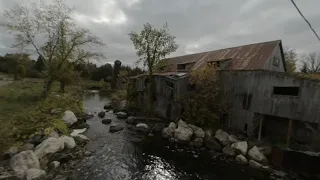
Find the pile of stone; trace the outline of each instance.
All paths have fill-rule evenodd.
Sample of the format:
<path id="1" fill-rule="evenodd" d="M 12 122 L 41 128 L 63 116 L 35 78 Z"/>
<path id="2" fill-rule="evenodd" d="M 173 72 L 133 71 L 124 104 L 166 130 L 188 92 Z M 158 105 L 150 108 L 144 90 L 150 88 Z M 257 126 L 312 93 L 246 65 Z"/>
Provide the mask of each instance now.
<path id="1" fill-rule="evenodd" d="M 79 159 L 92 153 L 89 152 L 84 150 L 85 149 L 78 145 L 84 145 L 90 140 L 86 136 L 82 135 L 86 128 L 77 130 L 76 128 L 70 135 L 71 136 L 61 135 L 55 131 L 44 137 L 40 136 L 36 136 L 30 139 L 21 147 L 12 147 L 6 152 L 2 158 L 3 160 L 0 164 L 0 179 L 25 179 L 29 180 L 42 179 L 53 179 L 59 172 L 59 170 L 64 170 L 70 167 L 73 160 Z M 75 117 L 71 111 L 67 111 L 63 117 L 67 125 L 71 125 L 77 122 Z M 77 165 L 73 162 L 73 166 Z"/>
<path id="2" fill-rule="evenodd" d="M 260 147 L 254 146 L 249 149 L 248 143 L 247 141 L 239 140 L 240 138 L 232 134 L 229 134 L 221 129 L 217 130 L 214 135 L 209 129 L 205 131 L 201 128 L 190 124 L 188 124 L 180 119 L 177 124 L 171 122 L 168 127 L 164 128 L 162 131 L 162 136 L 172 142 L 183 144 L 187 144 L 193 147 L 199 148 L 204 146 L 209 149 L 217 152 L 221 152 L 227 156 L 234 157 L 236 161 L 241 163 L 248 164 L 255 168 L 265 169 L 269 169 L 267 156 L 268 151 L 264 151 L 266 147 Z"/>

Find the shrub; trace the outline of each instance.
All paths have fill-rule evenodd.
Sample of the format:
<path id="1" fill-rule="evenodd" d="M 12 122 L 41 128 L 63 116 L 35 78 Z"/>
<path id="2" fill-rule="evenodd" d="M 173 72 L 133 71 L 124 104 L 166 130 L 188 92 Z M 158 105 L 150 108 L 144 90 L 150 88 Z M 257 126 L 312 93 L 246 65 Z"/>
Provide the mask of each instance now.
<path id="1" fill-rule="evenodd" d="M 195 87 L 193 90 L 189 91 L 185 97 L 183 97 L 183 105 L 184 111 L 183 115 L 187 122 L 201 126 L 220 126 L 220 118 L 226 109 L 223 102 L 220 94 L 219 79 L 218 74 L 213 66 L 209 66 L 192 71 L 189 78 L 190 84 Z"/>
<path id="2" fill-rule="evenodd" d="M 15 78 L 16 80 L 22 78 L 22 79 L 26 77 L 26 72 L 24 66 L 20 65 L 18 65 L 17 68 L 15 75 Z"/>

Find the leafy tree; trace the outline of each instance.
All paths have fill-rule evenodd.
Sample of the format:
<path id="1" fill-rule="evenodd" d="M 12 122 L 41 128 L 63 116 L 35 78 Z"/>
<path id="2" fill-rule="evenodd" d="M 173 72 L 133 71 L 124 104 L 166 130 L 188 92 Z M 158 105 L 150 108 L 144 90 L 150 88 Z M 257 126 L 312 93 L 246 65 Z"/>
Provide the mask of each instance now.
<path id="1" fill-rule="evenodd" d="M 227 107 L 225 103 L 222 98 L 223 97 L 220 93 L 219 79 L 218 74 L 215 68 L 211 65 L 202 68 L 196 69 L 191 72 L 189 77 L 190 85 L 190 89 L 188 93 L 182 98 L 184 113 L 183 111 L 183 115 L 187 122 L 201 126 L 219 126 L 221 122 L 219 120 L 222 115 L 227 112 Z"/>
<path id="2" fill-rule="evenodd" d="M 17 80 L 25 78 L 26 74 L 26 72 L 24 66 L 20 65 L 18 65 L 16 70 L 14 78 L 16 79 L 14 80 Z"/>
<path id="3" fill-rule="evenodd" d="M 286 47 L 285 49 L 284 47 L 284 55 L 285 59 L 286 67 L 287 72 L 291 73 L 295 72 L 296 68 L 296 62 L 298 61 L 298 57 L 296 52 L 294 51 L 296 50 L 291 49 Z"/>
<path id="4" fill-rule="evenodd" d="M 60 83 L 64 83 L 65 77 L 59 78 L 60 74 L 67 74 L 66 71 L 72 70 L 74 65 L 87 59 L 99 58 L 103 55 L 92 50 L 94 46 L 99 46 L 103 45 L 99 38 L 91 34 L 89 30 L 76 26 L 71 16 L 73 12 L 73 10 L 65 5 L 62 0 L 54 0 L 53 3 L 47 4 L 43 3 L 33 5 L 29 7 L 18 5 L 13 9 L 5 11 L 4 15 L 7 19 L 5 26 L 8 30 L 14 34 L 16 42 L 14 46 L 26 52 L 32 51 L 37 53 L 42 58 L 46 68 L 44 73 L 46 80 L 45 96 L 50 89 L 53 81 L 60 81 Z"/>
<path id="5" fill-rule="evenodd" d="M 173 52 L 175 52 L 178 46 L 175 42 L 175 37 L 169 34 L 169 28 L 167 22 L 161 29 L 156 29 L 147 22 L 144 26 L 143 30 L 139 33 L 132 31 L 129 36 L 137 52 L 139 59 L 137 63 L 143 62 L 143 64 L 147 69 L 149 76 L 150 81 L 149 90 L 149 111 L 152 111 L 152 97 L 154 86 L 152 79 L 153 74 L 157 66 L 161 61 L 163 59 L 168 55 Z"/>
<path id="6" fill-rule="evenodd" d="M 44 70 L 45 68 L 45 64 L 43 58 L 40 56 L 39 56 L 35 64 L 35 69 L 39 71 L 40 72 Z"/>

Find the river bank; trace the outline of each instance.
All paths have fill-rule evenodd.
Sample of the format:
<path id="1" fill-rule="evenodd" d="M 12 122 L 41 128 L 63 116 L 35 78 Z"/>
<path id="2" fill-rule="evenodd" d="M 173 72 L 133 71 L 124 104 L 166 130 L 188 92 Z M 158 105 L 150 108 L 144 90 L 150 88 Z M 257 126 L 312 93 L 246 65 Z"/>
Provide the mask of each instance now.
<path id="1" fill-rule="evenodd" d="M 228 156 L 221 152 L 214 151 L 204 146 L 197 148 L 164 139 L 161 131 L 170 124 L 161 122 L 153 121 L 144 122 L 139 118 L 128 117 L 121 113 L 116 113 L 105 106 L 110 102 L 109 98 L 103 97 L 96 93 L 89 93 L 84 96 L 83 106 L 86 115 L 81 117 L 76 117 L 80 122 L 70 128 L 82 129 L 80 136 L 73 133 L 68 135 L 73 136 L 75 146 L 71 149 L 68 145 L 58 149 L 54 156 L 50 156 L 47 160 L 46 166 L 42 169 L 46 171 L 45 179 L 102 179 L 121 179 L 128 180 L 135 179 L 140 180 L 163 179 L 198 179 L 203 180 L 234 179 L 246 180 L 249 179 L 259 179 L 263 180 L 272 178 L 277 179 L 293 178 L 291 177 L 282 177 L 270 174 L 268 171 L 254 168 L 246 164 L 236 162 L 235 158 Z M 54 141 L 61 142 L 65 145 L 64 139 L 69 139 L 60 134 Z M 55 161 L 60 162 L 60 165 L 53 169 Z M 33 146 L 34 154 L 39 148 Z M 122 127 L 116 131 L 112 130 L 115 127 Z M 140 123 L 146 123 L 147 129 Z M 7 171 L 12 175 L 15 173 L 11 171 Z M 42 140 L 37 146 L 45 141 Z M 52 147 L 48 143 L 47 147 Z M 43 158 L 40 158 L 40 164 Z"/>

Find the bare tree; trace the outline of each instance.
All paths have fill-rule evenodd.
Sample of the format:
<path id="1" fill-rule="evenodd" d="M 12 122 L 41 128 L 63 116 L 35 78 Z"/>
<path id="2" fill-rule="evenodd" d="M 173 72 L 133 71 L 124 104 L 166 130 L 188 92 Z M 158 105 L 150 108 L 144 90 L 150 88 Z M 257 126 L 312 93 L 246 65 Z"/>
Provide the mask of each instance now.
<path id="1" fill-rule="evenodd" d="M 42 2 L 38 4 L 34 3 L 32 6 L 26 7 L 18 5 L 12 9 L 5 11 L 4 15 L 7 19 L 7 22 L 3 25 L 15 36 L 15 44 L 12 46 L 27 52 L 34 52 L 41 57 L 45 65 L 45 71 L 44 75 L 46 79 L 46 86 L 45 90 L 46 94 L 50 89 L 53 82 L 58 80 L 61 84 L 61 90 L 64 91 L 64 87 L 67 80 L 72 78 L 70 73 L 68 71 L 72 70 L 74 65 L 87 59 L 95 58 L 99 58 L 103 56 L 101 53 L 94 51 L 93 47 L 103 45 L 102 41 L 88 30 L 77 26 L 71 17 L 73 10 L 64 4 L 62 0 L 55 0 L 49 4 Z"/>
<path id="2" fill-rule="evenodd" d="M 320 53 L 312 52 L 310 53 L 304 56 L 306 57 L 302 60 L 303 62 L 304 68 L 305 68 L 307 73 L 320 73 Z"/>

